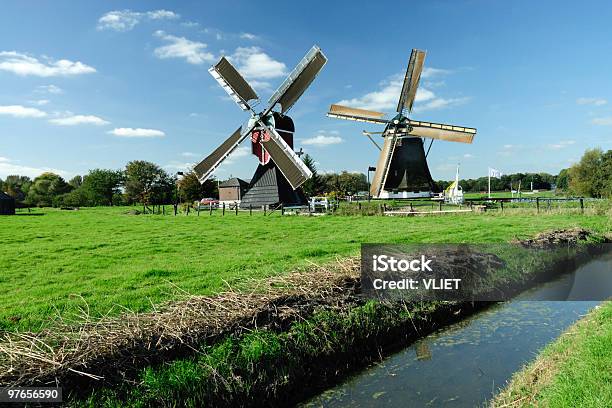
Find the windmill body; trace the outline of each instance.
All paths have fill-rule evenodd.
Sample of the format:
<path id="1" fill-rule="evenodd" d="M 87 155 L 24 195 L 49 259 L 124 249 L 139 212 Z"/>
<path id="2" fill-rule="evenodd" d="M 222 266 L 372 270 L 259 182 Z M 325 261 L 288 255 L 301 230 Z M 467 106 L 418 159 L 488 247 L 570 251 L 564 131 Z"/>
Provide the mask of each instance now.
<path id="1" fill-rule="evenodd" d="M 384 118 L 385 113 L 336 105 L 331 105 L 327 116 L 341 119 L 385 125 L 382 132 L 363 132 L 377 147 L 380 151 L 375 172 L 370 188 L 371 197 L 382 199 L 391 198 L 408 198 L 431 197 L 440 190 L 432 178 L 426 160 L 432 144 L 435 139 L 471 144 L 476 133 L 476 129 L 458 126 L 413 120 L 408 117 L 412 110 L 425 58 L 425 51 L 413 49 L 410 58 L 398 103 L 395 117 L 389 120 Z M 383 145 L 381 146 L 372 138 L 373 134 L 383 136 Z"/>
<path id="2" fill-rule="evenodd" d="M 202 184 L 226 158 L 248 137 L 251 142 L 251 152 L 258 158 L 259 164 L 246 192 L 243 196 L 240 205 L 244 207 L 256 207 L 264 205 L 306 205 L 306 199 L 300 187 L 312 174 L 293 149 L 293 134 L 295 129 L 292 119 L 286 114 L 308 87 L 325 64 L 327 59 L 318 47 L 314 46 L 298 64 L 268 101 L 266 108 L 258 113 L 253 108 L 253 102 L 259 99 L 256 93 L 248 83 L 225 57 L 208 70 L 211 74 L 242 110 L 249 112 L 251 116 L 246 124 L 240 127 L 214 151 L 193 168 Z"/>

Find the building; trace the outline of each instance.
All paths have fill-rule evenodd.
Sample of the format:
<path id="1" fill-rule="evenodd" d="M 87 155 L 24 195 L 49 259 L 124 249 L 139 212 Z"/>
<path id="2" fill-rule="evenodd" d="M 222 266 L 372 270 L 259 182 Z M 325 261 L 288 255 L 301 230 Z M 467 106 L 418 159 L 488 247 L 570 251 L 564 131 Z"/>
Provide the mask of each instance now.
<path id="1" fill-rule="evenodd" d="M 1 191 L 0 192 L 0 215 L 14 215 L 15 213 L 15 199 L 7 194 Z"/>
<path id="2" fill-rule="evenodd" d="M 219 200 L 220 204 L 224 203 L 228 204 L 233 203 L 240 203 L 244 194 L 248 187 L 249 183 L 239 178 L 232 178 L 224 182 L 219 185 Z"/>

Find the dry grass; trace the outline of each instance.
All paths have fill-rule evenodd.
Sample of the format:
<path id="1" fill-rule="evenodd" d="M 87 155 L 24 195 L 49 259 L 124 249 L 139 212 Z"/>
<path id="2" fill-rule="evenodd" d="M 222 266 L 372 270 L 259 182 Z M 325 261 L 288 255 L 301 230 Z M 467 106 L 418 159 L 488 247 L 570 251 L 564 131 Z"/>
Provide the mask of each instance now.
<path id="1" fill-rule="evenodd" d="M 179 300 L 167 303 L 151 312 L 138 314 L 126 309 L 121 317 L 92 318 L 85 302 L 77 319 L 70 322 L 60 319 L 48 329 L 41 332 L 5 332 L 0 337 L 0 385 L 16 385 L 66 382 L 71 379 L 78 381 L 100 380 L 149 363 L 175 357 L 185 350 L 194 351 L 195 345 L 210 342 L 226 334 L 261 327 L 282 327 L 308 313 L 316 306 L 337 307 L 355 300 L 355 291 L 358 284 L 359 263 L 357 258 L 345 258 L 324 266 L 314 265 L 306 270 L 264 280 L 253 280 L 248 286 L 250 291 L 236 290 L 228 286 L 227 290 L 215 296 L 194 296 L 177 288 Z"/>

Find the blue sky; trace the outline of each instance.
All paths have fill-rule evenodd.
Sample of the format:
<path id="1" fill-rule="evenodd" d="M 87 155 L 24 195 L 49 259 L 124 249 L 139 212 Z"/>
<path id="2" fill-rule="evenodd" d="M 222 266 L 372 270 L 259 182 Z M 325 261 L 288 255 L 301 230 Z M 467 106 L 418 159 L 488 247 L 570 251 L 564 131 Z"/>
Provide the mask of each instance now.
<path id="1" fill-rule="evenodd" d="M 329 104 L 339 102 L 393 113 L 411 48 L 427 49 L 426 67 L 412 117 L 416 119 L 475 127 L 479 130 L 473 145 L 436 141 L 428 158 L 434 179 L 452 179 L 457 161 L 461 163 L 461 177 L 486 176 L 489 165 L 505 172 L 528 171 L 557 172 L 579 158 L 586 147 L 612 148 L 612 4 L 605 2 L 575 2 L 561 8 L 558 2 L 498 1 L 362 2 L 254 2 L 250 1 L 202 2 L 116 1 L 92 2 L 62 1 L 34 2 L 7 1 L 0 3 L 0 177 L 16 173 L 33 176 L 50 169 L 68 178 L 94 168 L 122 168 L 129 159 L 152 160 L 174 173 L 203 158 L 248 118 L 225 94 L 206 70 L 222 55 L 228 55 L 265 101 L 312 45 L 318 43 L 328 58 L 328 64 L 290 112 L 296 124 L 296 145 L 315 157 L 320 171 L 362 171 L 375 164 L 378 152 L 361 133 L 362 129 L 379 130 L 375 125 L 347 122 L 325 117 Z M 256 158 L 249 155 L 247 142 L 217 173 L 221 179 L 231 175 L 249 178 L 257 164 Z"/>

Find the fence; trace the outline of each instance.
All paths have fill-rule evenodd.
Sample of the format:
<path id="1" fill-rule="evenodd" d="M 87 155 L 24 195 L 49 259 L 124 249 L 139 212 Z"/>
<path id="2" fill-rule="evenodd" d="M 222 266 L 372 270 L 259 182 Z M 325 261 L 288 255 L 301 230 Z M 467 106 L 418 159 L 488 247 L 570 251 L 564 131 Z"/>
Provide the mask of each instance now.
<path id="1" fill-rule="evenodd" d="M 449 204 L 439 200 L 423 199 L 378 201 L 380 200 L 364 201 L 338 201 L 332 202 L 325 214 L 344 216 L 406 215 L 457 213 L 466 212 L 519 213 L 526 213 L 541 214 L 559 212 L 580 214 L 591 213 L 609 213 L 612 208 L 612 201 L 580 197 L 565 198 L 545 197 L 531 197 L 529 198 L 478 198 L 466 199 L 462 205 Z M 288 207 L 281 204 L 275 206 L 267 205 L 259 207 L 250 206 L 245 208 L 238 205 L 227 205 L 223 203 L 217 207 L 213 204 L 196 206 L 188 205 L 182 207 L 172 204 L 170 211 L 162 205 L 156 206 L 149 213 L 165 215 L 184 215 L 193 216 L 208 215 L 233 216 L 246 215 L 250 216 L 257 215 L 269 216 L 274 215 L 299 214 L 308 215 L 323 214 L 319 212 L 315 213 L 309 206 Z"/>

